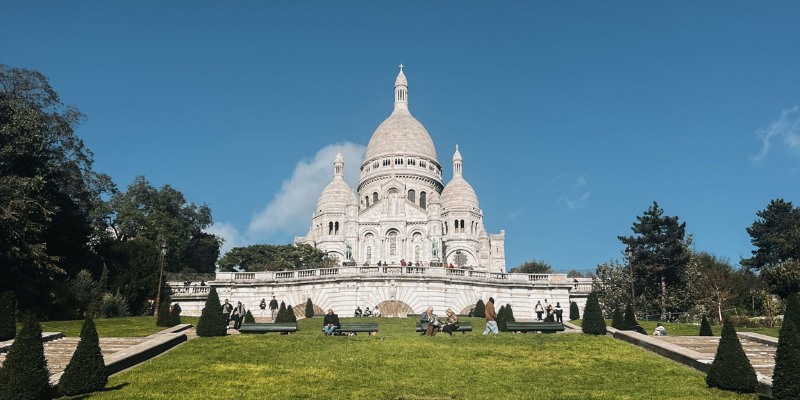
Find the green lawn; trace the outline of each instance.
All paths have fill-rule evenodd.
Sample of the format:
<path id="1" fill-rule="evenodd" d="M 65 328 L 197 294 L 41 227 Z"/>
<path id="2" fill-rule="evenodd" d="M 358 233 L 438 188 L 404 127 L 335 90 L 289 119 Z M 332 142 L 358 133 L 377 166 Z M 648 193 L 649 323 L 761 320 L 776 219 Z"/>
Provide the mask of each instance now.
<path id="1" fill-rule="evenodd" d="M 291 335 L 231 335 L 226 337 L 194 339 L 161 356 L 112 377 L 106 391 L 90 395 L 94 399 L 457 399 L 754 399 L 754 395 L 740 395 L 706 388 L 703 374 L 611 337 L 597 337 L 580 334 L 502 334 L 485 338 L 480 334 L 484 325 L 481 319 L 472 319 L 475 331 L 466 335 L 422 337 L 413 332 L 416 320 L 410 319 L 347 319 L 342 322 L 380 322 L 379 336 L 325 337 L 320 333 L 321 319 L 301 320 L 299 333 Z"/>
<path id="2" fill-rule="evenodd" d="M 144 337 L 166 328 L 155 326 L 156 317 L 126 317 L 122 318 L 94 319 L 99 337 Z M 42 323 L 43 331 L 52 332 L 61 332 L 68 336 L 80 336 L 83 320 L 72 320 L 70 321 L 50 321 Z M 182 317 L 182 323 L 187 323 L 196 325 L 198 317 Z M 19 330 L 20 324 L 17 325 Z"/>
<path id="3" fill-rule="evenodd" d="M 668 335 L 673 336 L 697 336 L 699 333 L 700 326 L 686 323 L 664 323 L 664 325 L 667 330 Z M 753 328 L 737 327 L 736 332 L 754 332 L 778 338 L 779 328 Z M 654 330 L 657 323 L 656 321 L 639 321 L 639 323 L 650 335 Z M 722 329 L 722 325 L 712 325 L 712 330 L 715 336 L 720 336 Z M 580 326 L 583 320 L 570 321 Z M 611 320 L 606 320 L 607 327 L 611 325 Z"/>

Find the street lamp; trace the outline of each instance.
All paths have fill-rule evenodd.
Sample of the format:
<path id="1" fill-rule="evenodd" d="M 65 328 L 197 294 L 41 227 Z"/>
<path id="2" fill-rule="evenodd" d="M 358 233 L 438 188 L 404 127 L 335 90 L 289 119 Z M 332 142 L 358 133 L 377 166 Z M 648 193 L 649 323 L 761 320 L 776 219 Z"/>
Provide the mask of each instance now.
<path id="1" fill-rule="evenodd" d="M 164 265 L 164 260 L 167 250 L 167 246 L 165 242 L 162 242 L 160 249 L 160 270 L 158 287 L 157 292 L 156 302 L 154 310 L 154 315 L 158 317 L 158 312 L 160 307 L 160 303 L 162 286 L 163 273 Z"/>
<path id="2" fill-rule="evenodd" d="M 632 307 L 635 312 L 635 291 L 634 278 L 632 258 L 633 258 L 634 252 L 632 247 L 628 246 L 625 251 L 625 254 L 627 259 L 630 272 L 631 286 L 631 299 Z"/>

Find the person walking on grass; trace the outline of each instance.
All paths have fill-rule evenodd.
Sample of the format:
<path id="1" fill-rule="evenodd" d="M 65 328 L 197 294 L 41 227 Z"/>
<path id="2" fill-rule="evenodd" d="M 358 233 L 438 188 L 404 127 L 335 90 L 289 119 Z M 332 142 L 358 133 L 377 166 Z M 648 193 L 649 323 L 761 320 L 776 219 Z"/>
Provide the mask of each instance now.
<path id="1" fill-rule="evenodd" d="M 228 299 L 224 299 L 224 303 L 222 306 L 222 310 L 225 321 L 225 325 L 226 329 L 228 329 L 231 319 L 231 314 L 233 310 L 233 306 L 230 304 Z"/>
<path id="2" fill-rule="evenodd" d="M 499 334 L 497 323 L 495 319 L 497 316 L 494 306 L 494 300 L 491 296 L 485 306 L 486 328 L 482 335 L 487 335 L 491 332 L 495 335 Z"/>

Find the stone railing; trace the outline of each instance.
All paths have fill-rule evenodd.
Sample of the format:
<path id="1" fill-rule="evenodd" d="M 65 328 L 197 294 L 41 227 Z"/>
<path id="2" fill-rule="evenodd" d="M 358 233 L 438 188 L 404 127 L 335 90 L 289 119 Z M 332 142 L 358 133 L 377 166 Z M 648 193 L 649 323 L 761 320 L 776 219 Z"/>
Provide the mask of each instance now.
<path id="1" fill-rule="evenodd" d="M 567 285 L 571 283 L 564 274 L 533 274 L 505 273 L 453 268 L 443 268 L 408 266 L 357 266 L 353 267 L 340 267 L 287 271 L 241 272 L 221 272 L 216 274 L 215 282 L 233 283 L 238 282 L 282 282 L 307 281 L 335 279 L 386 277 L 404 277 L 435 278 L 476 281 L 501 282 L 528 285 L 548 285 L 552 284 Z M 590 290 L 591 282 L 588 283 Z"/>
<path id="2" fill-rule="evenodd" d="M 181 283 L 177 282 L 169 282 L 170 293 L 173 295 L 199 295 L 208 294 L 210 291 L 210 286 L 187 286 Z"/>
<path id="3" fill-rule="evenodd" d="M 588 294 L 592 290 L 593 278 L 575 278 L 570 280 L 570 282 L 573 286 L 571 293 L 584 293 Z"/>

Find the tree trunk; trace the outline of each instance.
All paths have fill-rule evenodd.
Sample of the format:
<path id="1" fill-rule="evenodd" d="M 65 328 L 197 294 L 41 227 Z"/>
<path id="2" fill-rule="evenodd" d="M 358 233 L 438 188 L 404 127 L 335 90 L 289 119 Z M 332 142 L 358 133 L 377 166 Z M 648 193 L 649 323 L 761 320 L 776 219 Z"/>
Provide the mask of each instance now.
<path id="1" fill-rule="evenodd" d="M 661 320 L 665 320 L 666 316 L 666 286 L 665 275 L 663 271 L 660 274 L 661 296 L 660 302 L 661 312 Z"/>
<path id="2" fill-rule="evenodd" d="M 719 321 L 722 322 L 722 314 L 721 309 L 722 305 L 722 301 L 718 301 L 717 303 L 718 313 Z"/>

